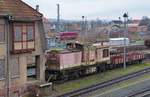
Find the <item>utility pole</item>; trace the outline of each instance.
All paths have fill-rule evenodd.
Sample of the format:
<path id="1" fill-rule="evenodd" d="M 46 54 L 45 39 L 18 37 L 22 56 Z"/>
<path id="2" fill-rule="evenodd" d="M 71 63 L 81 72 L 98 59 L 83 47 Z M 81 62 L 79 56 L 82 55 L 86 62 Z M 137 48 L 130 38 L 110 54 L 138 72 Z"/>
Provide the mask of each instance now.
<path id="1" fill-rule="evenodd" d="M 128 18 L 128 14 L 126 13 L 125 12 L 123 16 L 124 18 L 124 63 L 123 66 L 125 70 L 126 68 L 126 43 L 128 30 L 127 26 Z"/>
<path id="2" fill-rule="evenodd" d="M 57 4 L 57 32 L 61 31 L 60 30 L 60 6 L 61 5 Z"/>
<path id="3" fill-rule="evenodd" d="M 6 49 L 7 47 L 6 52 L 6 70 L 5 68 L 6 72 L 5 70 L 6 78 L 5 82 L 6 90 L 6 97 L 11 97 L 10 87 L 11 85 L 11 73 L 10 69 L 11 71 L 10 66 L 10 61 L 9 63 L 10 57 L 10 45 L 9 38 L 10 40 L 9 36 L 10 38 L 9 25 L 9 21 L 11 18 L 11 16 L 8 16 L 7 18 L 8 20 L 6 22 L 7 28 L 5 37 L 6 41 Z"/>

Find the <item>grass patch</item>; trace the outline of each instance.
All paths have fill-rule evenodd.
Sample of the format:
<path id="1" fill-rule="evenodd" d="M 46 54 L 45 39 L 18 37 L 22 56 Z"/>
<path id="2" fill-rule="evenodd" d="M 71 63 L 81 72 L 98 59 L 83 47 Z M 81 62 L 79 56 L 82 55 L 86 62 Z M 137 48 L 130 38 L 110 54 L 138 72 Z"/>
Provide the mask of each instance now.
<path id="1" fill-rule="evenodd" d="M 136 44 L 144 44 L 144 40 L 138 40 L 140 41 L 136 41 Z"/>
<path id="2" fill-rule="evenodd" d="M 54 86 L 56 90 L 55 93 L 50 93 L 53 94 L 58 94 L 56 95 L 72 91 L 73 90 L 86 87 L 90 85 L 91 85 L 102 82 L 113 79 L 114 78 L 122 76 L 136 71 L 142 70 L 142 69 L 150 67 L 150 63 L 146 63 L 144 64 L 140 64 L 129 66 L 128 65 L 127 69 L 119 68 L 120 69 L 111 70 L 98 74 L 97 74 L 90 76 L 86 77 L 76 80 L 72 81 L 57 85 Z"/>

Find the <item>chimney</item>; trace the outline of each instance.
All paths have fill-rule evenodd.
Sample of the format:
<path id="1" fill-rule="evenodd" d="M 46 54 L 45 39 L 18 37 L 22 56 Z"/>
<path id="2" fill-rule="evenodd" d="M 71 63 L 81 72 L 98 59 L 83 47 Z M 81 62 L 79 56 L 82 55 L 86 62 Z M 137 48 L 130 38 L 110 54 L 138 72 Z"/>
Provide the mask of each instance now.
<path id="1" fill-rule="evenodd" d="M 40 12 L 39 11 L 39 5 L 36 5 L 36 11 Z"/>

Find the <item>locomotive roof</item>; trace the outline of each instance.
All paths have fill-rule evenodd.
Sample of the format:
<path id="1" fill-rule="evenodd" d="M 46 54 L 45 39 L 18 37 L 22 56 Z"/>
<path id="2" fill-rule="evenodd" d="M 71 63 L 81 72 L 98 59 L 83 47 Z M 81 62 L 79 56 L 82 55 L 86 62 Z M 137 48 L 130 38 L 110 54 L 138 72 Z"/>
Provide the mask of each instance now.
<path id="1" fill-rule="evenodd" d="M 134 44 L 130 44 L 128 45 L 127 46 L 127 47 L 136 46 L 144 46 L 142 45 Z M 112 48 L 123 47 L 125 46 L 123 45 L 114 45 L 116 46 L 111 46 Z"/>
<path id="2" fill-rule="evenodd" d="M 79 50 L 75 49 L 70 50 L 68 49 L 56 49 L 58 50 L 54 49 L 56 50 L 49 50 L 45 51 L 48 53 L 49 52 L 53 52 L 64 53 L 77 52 L 79 52 Z"/>

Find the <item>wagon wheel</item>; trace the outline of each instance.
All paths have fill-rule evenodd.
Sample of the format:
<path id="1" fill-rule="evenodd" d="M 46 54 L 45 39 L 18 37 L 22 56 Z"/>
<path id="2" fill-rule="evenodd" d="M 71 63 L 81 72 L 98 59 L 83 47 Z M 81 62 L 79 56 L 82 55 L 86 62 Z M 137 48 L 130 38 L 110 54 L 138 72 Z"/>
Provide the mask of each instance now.
<path id="1" fill-rule="evenodd" d="M 68 76 L 63 72 L 64 73 L 59 73 L 57 76 L 57 80 L 61 81 L 59 82 L 64 82 L 68 80 Z"/>

